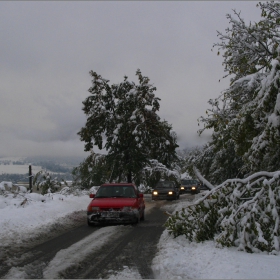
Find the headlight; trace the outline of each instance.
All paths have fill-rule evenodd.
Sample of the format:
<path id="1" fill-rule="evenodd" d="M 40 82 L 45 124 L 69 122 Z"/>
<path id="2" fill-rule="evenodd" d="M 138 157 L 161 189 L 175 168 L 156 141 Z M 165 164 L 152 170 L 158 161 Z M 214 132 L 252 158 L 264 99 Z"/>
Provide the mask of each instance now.
<path id="1" fill-rule="evenodd" d="M 95 212 L 99 212 L 100 210 L 100 208 L 98 207 L 92 207 L 92 211 Z"/>
<path id="2" fill-rule="evenodd" d="M 197 188 L 194 186 L 193 185 L 191 189 L 194 190 Z"/>
<path id="3" fill-rule="evenodd" d="M 182 190 L 186 189 L 182 186 L 181 185 L 181 190 Z"/>
<path id="4" fill-rule="evenodd" d="M 169 190 L 168 195 L 173 195 L 173 193 L 174 192 L 170 191 Z"/>
<path id="5" fill-rule="evenodd" d="M 158 195 L 158 192 L 157 191 L 153 191 L 153 195 Z"/>

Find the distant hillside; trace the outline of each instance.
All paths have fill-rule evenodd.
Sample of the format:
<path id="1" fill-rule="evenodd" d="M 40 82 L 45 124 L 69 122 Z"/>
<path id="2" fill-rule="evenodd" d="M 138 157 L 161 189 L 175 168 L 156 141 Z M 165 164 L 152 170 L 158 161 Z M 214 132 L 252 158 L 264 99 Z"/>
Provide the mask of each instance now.
<path id="1" fill-rule="evenodd" d="M 84 159 L 81 157 L 63 157 L 65 158 L 57 157 L 49 157 L 38 156 L 34 157 L 26 157 L 28 158 L 20 157 L 0 157 L 0 181 L 10 181 L 14 182 L 21 181 L 28 181 L 29 163 L 32 167 L 32 174 L 34 175 L 38 172 L 43 169 L 49 172 L 54 174 L 59 179 L 72 180 L 72 175 L 71 173 L 74 167 L 78 166 Z"/>

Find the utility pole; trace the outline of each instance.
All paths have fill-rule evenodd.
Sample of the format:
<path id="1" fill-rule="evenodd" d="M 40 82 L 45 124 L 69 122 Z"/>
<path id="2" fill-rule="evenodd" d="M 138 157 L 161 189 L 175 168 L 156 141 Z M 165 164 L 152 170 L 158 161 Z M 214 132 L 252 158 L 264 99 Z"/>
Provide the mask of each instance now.
<path id="1" fill-rule="evenodd" d="M 32 191 L 32 177 L 33 179 L 32 172 L 32 168 L 30 163 L 29 166 L 29 189 L 31 193 Z"/>

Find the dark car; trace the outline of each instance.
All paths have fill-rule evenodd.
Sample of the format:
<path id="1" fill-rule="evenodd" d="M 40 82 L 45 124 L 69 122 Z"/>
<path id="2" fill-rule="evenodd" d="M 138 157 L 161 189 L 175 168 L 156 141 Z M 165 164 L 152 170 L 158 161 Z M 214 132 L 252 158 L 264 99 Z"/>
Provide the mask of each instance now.
<path id="1" fill-rule="evenodd" d="M 145 202 L 142 193 L 139 193 L 138 188 L 134 184 L 128 183 L 120 183 L 116 184 L 105 184 L 101 185 L 96 194 L 90 194 L 90 198 L 93 198 L 87 208 L 87 217 L 88 225 L 102 224 L 107 223 L 123 224 L 130 223 L 138 223 L 139 220 L 144 220 L 145 214 Z"/>
<path id="2" fill-rule="evenodd" d="M 157 200 L 161 199 L 168 200 L 174 200 L 179 199 L 180 194 L 179 189 L 173 181 L 160 181 L 153 190 L 152 193 L 152 200 Z"/>
<path id="3" fill-rule="evenodd" d="M 182 193 L 186 193 L 188 192 L 192 194 L 199 193 L 200 191 L 200 185 L 201 185 L 199 181 L 194 179 L 184 179 L 182 180 L 181 181 L 180 192 Z"/>

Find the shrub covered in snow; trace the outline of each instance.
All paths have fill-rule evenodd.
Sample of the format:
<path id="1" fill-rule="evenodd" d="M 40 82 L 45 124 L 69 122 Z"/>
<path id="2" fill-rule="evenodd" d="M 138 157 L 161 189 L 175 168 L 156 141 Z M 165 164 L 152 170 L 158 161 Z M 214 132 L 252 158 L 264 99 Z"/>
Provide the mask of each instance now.
<path id="1" fill-rule="evenodd" d="M 58 191 L 62 184 L 56 177 L 54 179 L 51 174 L 45 170 L 41 170 L 34 176 L 33 181 L 33 185 L 38 189 L 36 190 L 41 190 L 41 192 L 42 194 L 51 193 Z"/>
<path id="2" fill-rule="evenodd" d="M 201 198 L 192 204 L 170 216 L 166 223 L 167 230 L 176 237 L 180 235 L 185 235 L 188 240 L 200 242 L 206 240 L 215 239 L 218 245 L 223 246 L 236 246 L 241 250 L 252 252 L 266 251 L 272 254 L 278 254 L 279 250 L 279 238 L 280 232 L 279 225 L 280 203 L 280 171 L 275 172 L 258 172 L 245 179 L 230 179 L 209 191 Z"/>

